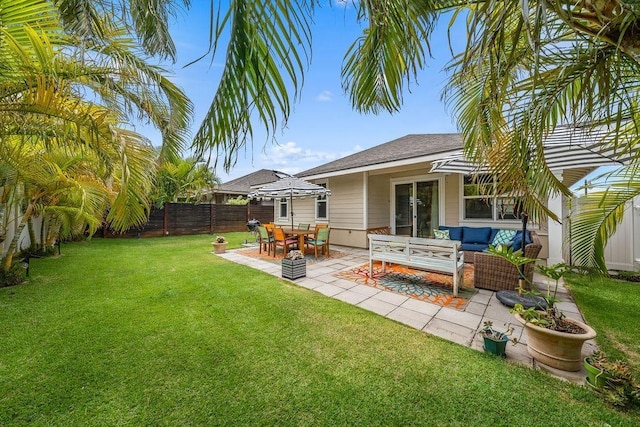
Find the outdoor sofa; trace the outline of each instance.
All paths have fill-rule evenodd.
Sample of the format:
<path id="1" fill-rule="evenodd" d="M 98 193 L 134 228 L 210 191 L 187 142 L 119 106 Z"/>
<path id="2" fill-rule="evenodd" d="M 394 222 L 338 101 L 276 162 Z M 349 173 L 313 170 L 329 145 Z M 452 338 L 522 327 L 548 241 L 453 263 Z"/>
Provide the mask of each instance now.
<path id="1" fill-rule="evenodd" d="M 457 227 L 439 226 L 440 230 L 448 230 L 450 239 L 462 241 L 461 248 L 464 252 L 465 262 L 474 262 L 474 287 L 496 291 L 501 290 L 512 290 L 518 287 L 519 272 L 517 268 L 501 257 L 484 252 L 491 243 L 494 247 L 501 243 L 513 247 L 514 251 L 522 249 L 522 230 L 512 230 L 500 233 L 500 229 L 485 227 Z M 539 254 L 542 246 L 536 232 L 527 230 L 525 237 L 524 257 L 535 259 Z M 529 283 L 533 280 L 534 263 L 525 264 L 525 276 Z M 504 239 L 512 234 L 514 236 L 505 242 L 495 238 L 500 235 Z"/>

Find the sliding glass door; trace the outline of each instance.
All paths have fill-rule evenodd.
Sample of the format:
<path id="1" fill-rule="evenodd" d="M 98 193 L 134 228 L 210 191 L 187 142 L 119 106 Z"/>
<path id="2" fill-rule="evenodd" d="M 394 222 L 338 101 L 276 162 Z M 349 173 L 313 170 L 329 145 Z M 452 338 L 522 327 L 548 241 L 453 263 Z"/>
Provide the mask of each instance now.
<path id="1" fill-rule="evenodd" d="M 439 189 L 437 180 L 430 181 L 416 181 L 408 183 L 399 183 L 394 186 L 395 199 L 394 208 L 394 227 L 395 234 L 400 235 L 423 237 L 428 237 L 433 234 L 432 229 L 439 225 Z"/>

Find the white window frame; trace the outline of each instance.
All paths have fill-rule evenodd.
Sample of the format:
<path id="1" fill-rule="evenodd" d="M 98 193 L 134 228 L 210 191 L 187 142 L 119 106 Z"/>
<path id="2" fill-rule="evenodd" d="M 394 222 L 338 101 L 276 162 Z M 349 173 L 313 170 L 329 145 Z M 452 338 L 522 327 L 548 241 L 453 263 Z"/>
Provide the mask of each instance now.
<path id="1" fill-rule="evenodd" d="M 277 204 L 276 203 L 277 209 L 277 213 L 278 219 L 283 220 L 284 220 L 288 219 L 290 206 L 289 205 L 289 199 L 285 197 L 286 198 L 279 198 Z M 281 216 L 282 210 L 282 206 L 285 205 L 285 216 Z"/>
<path id="2" fill-rule="evenodd" d="M 329 202 L 328 198 L 325 194 L 324 196 L 317 196 L 315 199 L 315 221 L 328 221 L 329 217 Z M 325 203 L 325 207 L 326 217 L 319 217 L 319 206 L 321 203 Z M 316 184 L 327 188 L 327 182 L 318 182 Z"/>
<path id="3" fill-rule="evenodd" d="M 500 204 L 499 201 L 505 199 L 513 199 L 515 196 L 507 195 L 486 195 L 486 194 L 474 196 L 465 196 L 464 192 L 465 180 L 469 175 L 460 175 L 459 183 L 460 191 L 460 222 L 488 222 L 511 223 L 519 223 L 521 220 L 517 218 L 510 218 L 504 219 L 500 217 L 498 208 Z M 466 218 L 466 205 L 465 201 L 471 199 L 490 199 L 491 203 L 491 218 Z M 494 179 L 493 183 L 494 189 L 496 184 Z"/>

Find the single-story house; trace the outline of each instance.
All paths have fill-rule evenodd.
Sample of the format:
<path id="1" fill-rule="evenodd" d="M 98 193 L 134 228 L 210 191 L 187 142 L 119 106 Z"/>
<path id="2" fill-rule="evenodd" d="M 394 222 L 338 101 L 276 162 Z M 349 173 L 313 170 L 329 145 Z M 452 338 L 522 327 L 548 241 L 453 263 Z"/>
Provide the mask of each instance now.
<path id="1" fill-rule="evenodd" d="M 212 203 L 221 204 L 226 203 L 229 199 L 233 199 L 241 196 L 245 197 L 256 187 L 269 183 L 274 182 L 283 177 L 289 176 L 288 174 L 275 170 L 261 169 L 227 182 L 216 185 L 215 189 L 207 197 Z M 265 200 L 263 204 L 270 204 L 270 201 Z"/>
<path id="2" fill-rule="evenodd" d="M 302 172 L 296 176 L 331 189 L 330 198 L 293 199 L 295 223 L 331 223 L 331 242 L 339 245 L 366 248 L 368 244 L 367 234 L 372 230 L 381 227 L 390 227 L 392 235 L 433 236 L 433 229 L 441 225 L 521 229 L 522 221 L 514 215 L 514 198 L 494 197 L 488 205 L 477 194 L 468 174 L 447 172 L 432 172 L 433 163 L 460 152 L 463 144 L 461 134 L 411 134 Z M 529 229 L 536 230 L 543 246 L 540 257 L 551 263 L 564 261 L 562 245 L 563 226 L 550 220 L 541 224 L 529 224 Z M 587 162 L 572 166 L 571 170 L 554 171 L 567 186 L 574 185 L 597 167 Z M 289 199 L 280 199 L 275 205 L 275 222 L 285 226 L 291 222 Z M 560 197 L 549 200 L 548 206 L 564 218 L 562 199 Z"/>

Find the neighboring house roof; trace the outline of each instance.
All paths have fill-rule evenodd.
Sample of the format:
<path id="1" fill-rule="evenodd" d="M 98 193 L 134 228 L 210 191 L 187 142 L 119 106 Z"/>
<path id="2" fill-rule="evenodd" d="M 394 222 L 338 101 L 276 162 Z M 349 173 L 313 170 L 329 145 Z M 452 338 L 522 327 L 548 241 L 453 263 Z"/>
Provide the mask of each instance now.
<path id="1" fill-rule="evenodd" d="M 219 185 L 216 189 L 215 193 L 220 193 L 246 195 L 257 186 L 276 181 L 283 177 L 289 176 L 287 173 L 274 170 L 262 169 Z"/>
<path id="2" fill-rule="evenodd" d="M 459 150 L 463 147 L 461 134 L 411 134 L 354 154 L 296 174 L 296 176 L 304 177 L 343 172 L 354 169 L 369 168 L 379 165 L 414 159 L 416 162 L 421 160 L 428 161 L 427 157 Z"/>

